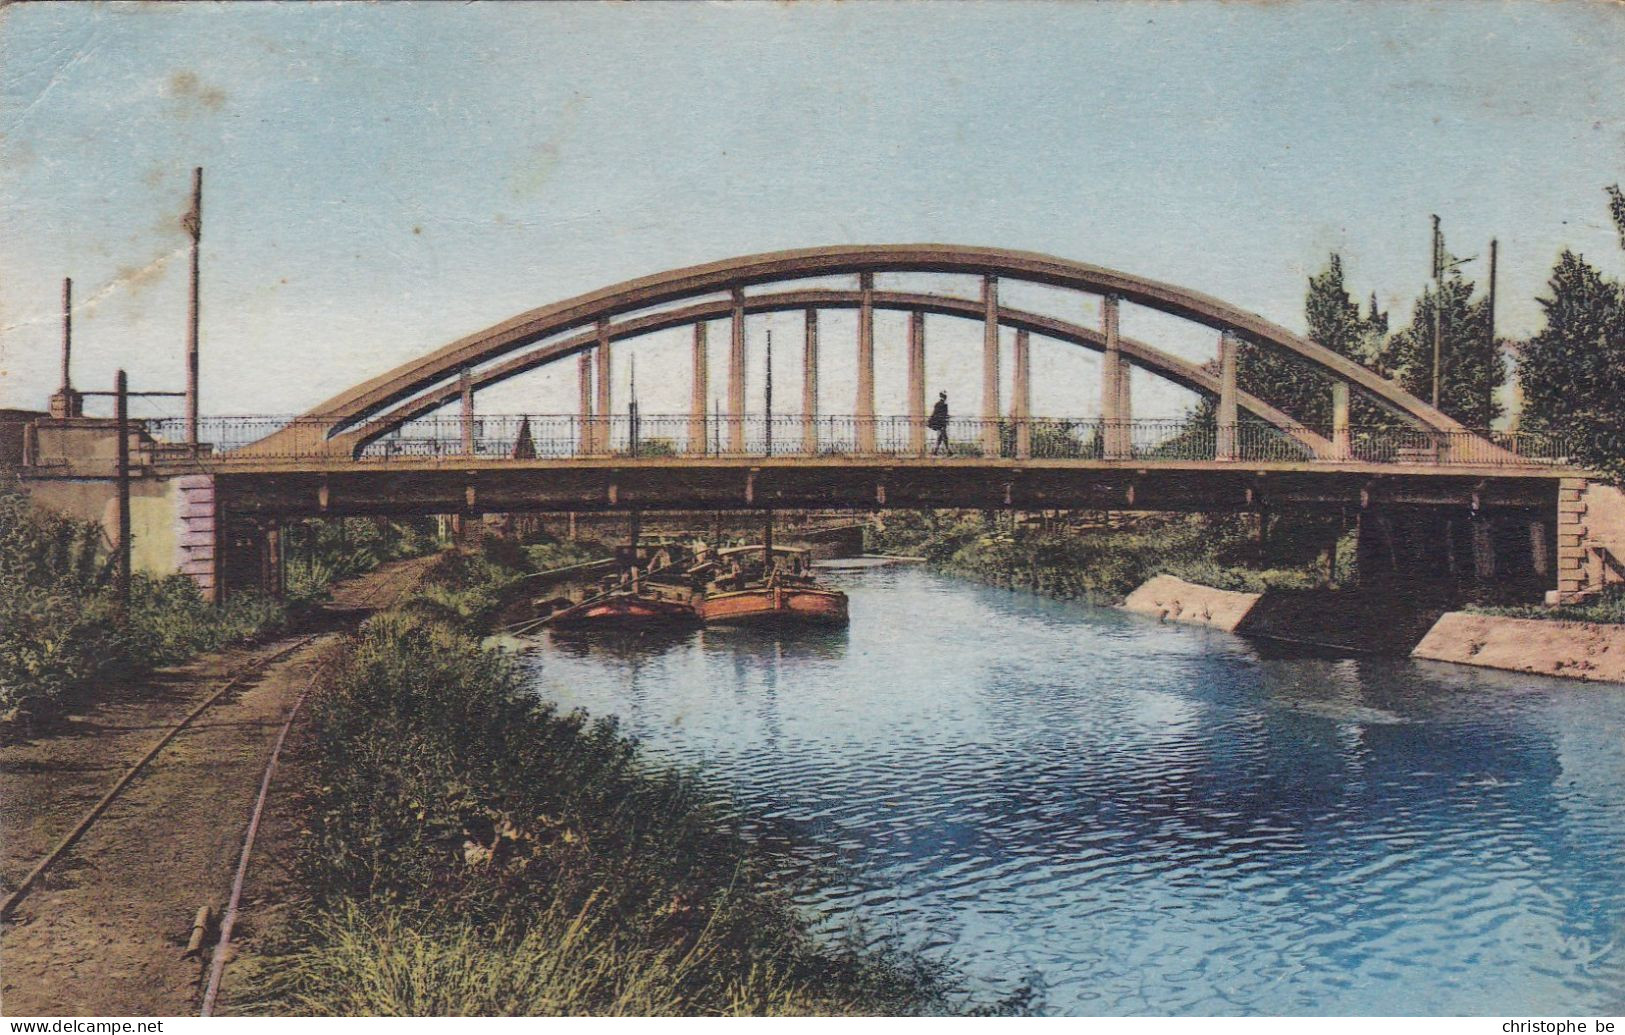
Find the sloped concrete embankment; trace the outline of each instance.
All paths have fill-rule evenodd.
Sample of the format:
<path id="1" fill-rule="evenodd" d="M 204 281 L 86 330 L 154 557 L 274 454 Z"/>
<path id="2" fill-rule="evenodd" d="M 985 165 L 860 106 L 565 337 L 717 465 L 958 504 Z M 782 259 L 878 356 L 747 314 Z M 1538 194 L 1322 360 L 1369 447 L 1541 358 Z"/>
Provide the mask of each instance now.
<path id="1" fill-rule="evenodd" d="M 1202 625 L 1232 632 L 1237 631 L 1260 601 L 1262 594 L 1226 591 L 1186 581 L 1170 575 L 1156 575 L 1130 594 L 1122 606 L 1129 611 L 1154 617 L 1160 620 Z"/>
<path id="2" fill-rule="evenodd" d="M 1445 613 L 1412 652 L 1412 657 L 1522 672 L 1594 681 L 1625 683 L 1625 626 L 1606 624 L 1526 619 L 1458 612 Z"/>
<path id="3" fill-rule="evenodd" d="M 1625 683 L 1625 626 L 1517 618 L 1446 611 L 1439 601 L 1395 596 L 1376 589 L 1270 591 L 1262 594 L 1225 591 L 1160 574 L 1129 594 L 1124 609 L 1168 621 L 1207 626 L 1244 635 L 1350 651 L 1411 655 L 1416 658 L 1576 679 Z"/>

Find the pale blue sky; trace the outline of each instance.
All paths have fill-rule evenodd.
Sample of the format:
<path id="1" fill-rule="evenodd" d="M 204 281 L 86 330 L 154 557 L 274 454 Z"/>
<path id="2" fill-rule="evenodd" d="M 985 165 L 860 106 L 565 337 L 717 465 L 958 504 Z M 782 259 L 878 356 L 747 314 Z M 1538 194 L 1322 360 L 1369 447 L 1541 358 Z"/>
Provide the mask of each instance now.
<path id="1" fill-rule="evenodd" d="M 1624 268 L 1601 189 L 1625 175 L 1625 6 L 1602 3 L 870 3 L 632 5 L 19 5 L 0 10 L 0 405 L 42 406 L 56 379 L 60 277 L 76 280 L 76 382 L 101 388 L 122 362 L 138 387 L 179 387 L 185 308 L 183 212 L 193 164 L 205 173 L 204 412 L 295 413 L 362 378 L 522 310 L 633 276 L 738 254 L 819 244 L 941 241 L 1039 250 L 1189 285 L 1301 329 L 1304 277 L 1340 250 L 1354 287 L 1404 311 L 1427 274 L 1428 213 L 1440 213 L 1456 254 L 1482 254 L 1491 235 L 1501 238 L 1503 327 L 1515 335 L 1538 327 L 1537 295 L 1560 248 L 1572 246 L 1612 272 Z M 1040 412 L 1091 413 L 1093 359 L 1054 347 L 1035 356 Z M 645 413 L 686 406 L 686 357 L 655 344 L 617 351 L 617 381 L 636 352 Z M 971 404 L 976 351 L 952 352 L 963 332 L 933 321 L 932 380 Z M 492 410 L 560 411 L 573 407 L 572 369 L 486 399 Z M 850 412 L 843 318 L 829 318 L 824 410 Z M 902 378 L 888 368 L 878 378 L 883 413 L 900 407 Z M 901 355 L 900 323 L 881 322 L 881 359 Z M 773 324 L 787 361 L 799 350 L 796 320 Z M 1173 330 L 1167 341 L 1201 359 L 1212 342 Z M 782 398 L 797 398 L 799 379 L 788 361 L 775 369 Z M 1144 412 L 1175 411 L 1182 396 L 1148 393 Z"/>

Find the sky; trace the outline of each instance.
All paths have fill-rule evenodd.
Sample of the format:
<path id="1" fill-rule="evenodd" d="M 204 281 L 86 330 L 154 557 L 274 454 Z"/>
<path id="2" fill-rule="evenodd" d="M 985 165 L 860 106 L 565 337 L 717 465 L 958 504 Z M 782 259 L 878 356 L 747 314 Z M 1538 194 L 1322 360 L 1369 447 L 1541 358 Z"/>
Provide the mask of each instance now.
<path id="1" fill-rule="evenodd" d="M 1625 271 L 1603 188 L 1625 178 L 1625 5 L 1602 2 L 1292 3 L 802 3 L 574 4 L 25 4 L 0 8 L 0 406 L 42 408 L 58 380 L 61 278 L 75 278 L 74 380 L 79 388 L 106 388 L 122 364 L 136 389 L 178 389 L 183 382 L 187 239 L 181 227 L 194 166 L 205 167 L 201 407 L 206 414 L 293 414 L 399 363 L 527 309 L 657 271 L 756 252 L 839 243 L 949 242 L 1040 251 L 1196 288 L 1301 331 L 1305 278 L 1338 251 L 1357 297 L 1374 292 L 1402 323 L 1429 270 L 1429 214 L 1441 215 L 1450 249 L 1481 282 L 1489 238 L 1500 239 L 1500 326 L 1515 337 L 1540 328 L 1538 297 L 1559 251 L 1573 248 L 1612 274 Z M 624 404 L 635 360 L 643 413 L 682 412 L 688 403 L 686 336 L 679 333 L 614 348 L 616 409 Z M 1034 350 L 1035 413 L 1084 417 L 1098 411 L 1094 354 L 1040 341 Z M 979 390 L 979 327 L 932 317 L 927 379 L 972 409 Z M 573 363 L 481 393 L 486 412 L 567 412 L 576 405 Z M 775 391 L 799 399 L 799 317 L 751 321 L 752 399 L 759 395 L 765 332 L 775 333 Z M 853 317 L 834 313 L 825 320 L 821 410 L 851 413 Z M 1123 328 L 1200 361 L 1214 354 L 1214 334 L 1134 311 Z M 903 320 L 879 317 L 879 413 L 902 412 Z M 1137 414 L 1174 416 L 1190 397 L 1136 374 Z M 1006 297 L 1092 321 L 1094 301 L 1010 290 Z M 713 332 L 713 389 L 720 387 L 727 334 Z"/>

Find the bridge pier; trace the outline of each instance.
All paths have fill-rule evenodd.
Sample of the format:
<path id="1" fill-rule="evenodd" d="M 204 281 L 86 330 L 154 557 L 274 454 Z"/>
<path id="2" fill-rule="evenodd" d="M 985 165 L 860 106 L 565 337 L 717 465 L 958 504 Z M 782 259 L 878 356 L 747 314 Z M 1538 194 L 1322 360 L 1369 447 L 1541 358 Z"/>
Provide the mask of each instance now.
<path id="1" fill-rule="evenodd" d="M 1564 478 L 1559 483 L 1556 524 L 1557 589 L 1548 597 L 1552 603 L 1571 603 L 1625 582 L 1625 495 L 1620 489 L 1584 478 Z"/>
<path id="2" fill-rule="evenodd" d="M 818 432 L 816 423 L 818 411 L 818 372 L 819 360 L 818 309 L 809 308 L 805 311 L 804 326 L 802 408 L 802 450 L 808 456 L 817 456 L 819 449 Z"/>
<path id="3" fill-rule="evenodd" d="M 926 447 L 925 329 L 923 312 L 916 310 L 909 314 L 909 333 L 907 358 L 909 441 L 909 451 L 916 456 L 924 454 Z"/>
<path id="4" fill-rule="evenodd" d="M 687 453 L 705 454 L 708 450 L 707 419 L 707 406 L 709 395 L 708 354 L 708 323 L 701 321 L 694 324 L 693 331 L 690 415 L 687 434 Z"/>

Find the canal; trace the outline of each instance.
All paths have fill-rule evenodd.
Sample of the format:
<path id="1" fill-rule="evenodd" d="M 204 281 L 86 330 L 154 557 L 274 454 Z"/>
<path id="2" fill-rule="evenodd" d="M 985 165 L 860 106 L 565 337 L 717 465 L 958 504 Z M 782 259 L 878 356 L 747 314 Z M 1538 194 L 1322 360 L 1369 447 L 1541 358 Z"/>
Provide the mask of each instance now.
<path id="1" fill-rule="evenodd" d="M 865 932 L 950 961 L 987 1002 L 1026 984 L 1042 1013 L 1563 1014 L 1625 1011 L 1625 690 L 1393 659 L 1285 656 L 1231 635 L 979 587 L 908 566 L 832 573 L 851 598 L 850 630 L 785 636 L 711 629 L 666 637 L 554 641 L 524 657 L 537 692 L 566 706 L 614 716 L 658 758 L 701 769 L 752 812 L 801 831 L 837 864 L 840 881 L 814 904 L 838 928 L 861 916 Z"/>

